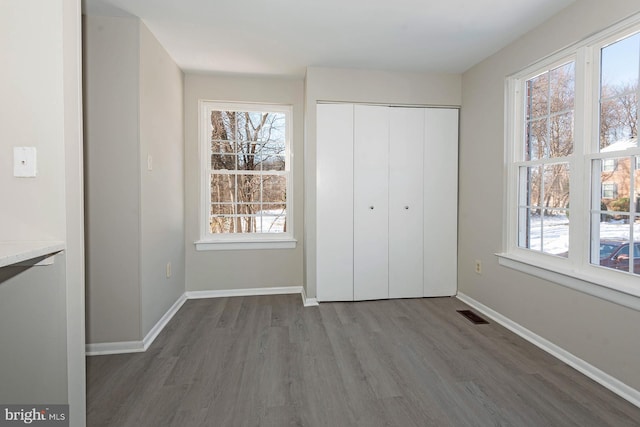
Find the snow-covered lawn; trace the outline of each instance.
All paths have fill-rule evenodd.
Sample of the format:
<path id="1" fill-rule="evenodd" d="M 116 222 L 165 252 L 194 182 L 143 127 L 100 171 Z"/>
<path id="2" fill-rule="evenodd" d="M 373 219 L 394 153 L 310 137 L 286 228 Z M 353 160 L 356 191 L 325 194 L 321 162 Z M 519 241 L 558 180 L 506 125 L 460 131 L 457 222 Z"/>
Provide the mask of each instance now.
<path id="1" fill-rule="evenodd" d="M 277 233 L 284 232 L 285 225 L 286 219 L 286 211 L 279 209 L 274 210 L 265 210 L 258 212 L 256 224 L 256 232 L 261 233 Z M 262 218 L 262 221 L 259 219 Z"/>
<path id="2" fill-rule="evenodd" d="M 537 215 L 531 217 L 531 249 L 537 250 L 541 250 L 541 235 L 544 240 L 544 252 L 552 254 L 561 254 L 569 251 L 569 218 L 563 215 L 547 216 L 544 217 L 544 227 L 541 227 L 541 217 Z M 620 220 L 613 220 L 599 223 L 600 233 L 600 239 L 629 240 L 630 229 L 629 225 Z M 633 224 L 636 240 L 640 240 L 640 223 Z"/>

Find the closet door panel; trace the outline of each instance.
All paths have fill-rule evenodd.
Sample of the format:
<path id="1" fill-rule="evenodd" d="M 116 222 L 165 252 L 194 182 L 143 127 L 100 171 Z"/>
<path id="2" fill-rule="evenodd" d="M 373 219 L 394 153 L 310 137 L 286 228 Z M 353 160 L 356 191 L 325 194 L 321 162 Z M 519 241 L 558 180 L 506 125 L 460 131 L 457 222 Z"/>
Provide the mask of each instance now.
<path id="1" fill-rule="evenodd" d="M 425 109 L 425 157 L 424 176 L 425 180 L 424 203 L 424 296 L 448 296 L 455 295 L 457 291 L 457 227 L 458 169 L 458 109 L 438 109 Z"/>
<path id="2" fill-rule="evenodd" d="M 423 297 L 423 175 L 424 108 L 390 108 L 389 176 L 389 298 Z"/>
<path id="3" fill-rule="evenodd" d="M 353 204 L 354 234 L 353 260 L 354 264 L 354 300 L 384 299 L 389 297 L 388 282 L 388 169 L 389 107 L 355 105 L 354 152 L 353 164 L 354 176 L 354 200 Z"/>
<path id="4" fill-rule="evenodd" d="M 317 104 L 316 195 L 316 263 L 317 297 L 319 301 L 353 301 L 353 115 L 353 104 Z"/>

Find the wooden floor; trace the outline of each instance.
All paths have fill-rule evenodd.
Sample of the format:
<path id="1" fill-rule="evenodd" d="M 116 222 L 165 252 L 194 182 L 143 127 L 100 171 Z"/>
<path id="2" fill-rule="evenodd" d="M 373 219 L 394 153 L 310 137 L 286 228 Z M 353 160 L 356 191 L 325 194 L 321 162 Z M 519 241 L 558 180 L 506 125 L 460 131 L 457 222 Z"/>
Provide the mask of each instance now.
<path id="1" fill-rule="evenodd" d="M 640 426 L 640 410 L 497 324 L 474 325 L 455 311 L 469 307 L 454 298 L 400 300 L 348 303 L 324 303 L 317 307 L 302 308 L 299 295 L 188 300 L 146 353 L 88 357 L 88 427 L 241 426 L 400 426 Z"/>

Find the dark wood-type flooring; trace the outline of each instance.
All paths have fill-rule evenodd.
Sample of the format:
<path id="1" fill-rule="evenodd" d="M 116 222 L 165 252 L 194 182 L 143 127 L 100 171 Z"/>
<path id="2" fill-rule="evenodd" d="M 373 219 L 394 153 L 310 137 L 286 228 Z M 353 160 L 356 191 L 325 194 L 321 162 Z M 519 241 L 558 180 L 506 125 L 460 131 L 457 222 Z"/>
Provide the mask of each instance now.
<path id="1" fill-rule="evenodd" d="M 270 296 L 188 300 L 145 353 L 88 357 L 88 426 L 139 427 L 190 426 L 369 426 L 640 426 L 640 410 L 576 371 L 497 324 L 474 325 L 455 311 L 469 308 L 456 298 L 394 300 L 350 303 L 324 303 L 317 307 L 304 308 L 298 295 Z"/>

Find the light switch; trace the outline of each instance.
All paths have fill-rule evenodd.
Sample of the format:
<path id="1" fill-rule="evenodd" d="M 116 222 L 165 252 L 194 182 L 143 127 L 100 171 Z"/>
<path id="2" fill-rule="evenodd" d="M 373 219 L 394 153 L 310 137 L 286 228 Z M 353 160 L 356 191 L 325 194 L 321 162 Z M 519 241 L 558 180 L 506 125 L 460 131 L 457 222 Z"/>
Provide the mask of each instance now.
<path id="1" fill-rule="evenodd" d="M 147 158 L 147 168 L 149 171 L 153 170 L 153 159 L 151 155 L 149 154 Z"/>
<path id="2" fill-rule="evenodd" d="M 36 177 L 37 173 L 37 155 L 35 147 L 14 147 L 14 177 Z"/>

